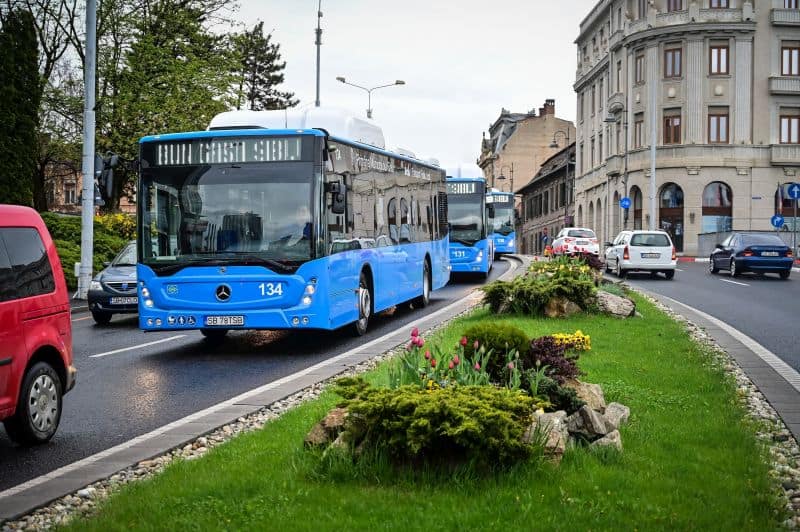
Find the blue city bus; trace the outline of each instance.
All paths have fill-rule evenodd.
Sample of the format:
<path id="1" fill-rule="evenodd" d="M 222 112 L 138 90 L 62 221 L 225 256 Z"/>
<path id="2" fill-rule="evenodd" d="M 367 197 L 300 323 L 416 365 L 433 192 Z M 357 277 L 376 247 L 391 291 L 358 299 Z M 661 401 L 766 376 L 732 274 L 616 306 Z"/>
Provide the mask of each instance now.
<path id="1" fill-rule="evenodd" d="M 516 237 L 514 227 L 514 194 L 507 192 L 502 192 L 495 189 L 491 189 L 487 194 L 487 204 L 493 206 L 493 217 L 489 220 L 491 228 L 490 234 L 494 244 L 495 253 L 499 255 L 506 253 L 511 254 L 516 252 Z"/>
<path id="2" fill-rule="evenodd" d="M 198 329 L 209 339 L 221 339 L 230 329 L 335 329 L 352 324 L 355 334 L 365 334 L 371 315 L 401 304 L 425 307 L 432 291 L 449 282 L 445 173 L 439 166 L 383 150 L 380 129 L 373 145 L 315 127 L 271 129 L 262 124 L 289 123 L 283 112 L 237 111 L 216 116 L 208 131 L 150 136 L 141 139 L 138 196 L 138 262 L 139 325 L 145 331 Z M 361 137 L 369 137 L 374 124 L 352 118 L 337 123 L 361 126 Z M 314 120 L 309 110 L 300 124 Z"/>
<path id="3" fill-rule="evenodd" d="M 488 209 L 486 201 L 486 193 L 485 178 L 475 178 L 447 177 L 447 194 L 450 249 L 450 263 L 453 272 L 465 272 L 476 273 L 487 279 L 492 266 L 494 257 L 494 245 L 492 239 L 488 237 Z"/>

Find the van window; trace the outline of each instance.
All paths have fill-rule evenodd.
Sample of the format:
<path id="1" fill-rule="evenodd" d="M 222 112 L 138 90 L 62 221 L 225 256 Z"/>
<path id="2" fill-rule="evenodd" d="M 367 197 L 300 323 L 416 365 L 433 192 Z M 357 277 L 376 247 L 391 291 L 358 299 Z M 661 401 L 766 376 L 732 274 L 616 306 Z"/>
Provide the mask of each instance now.
<path id="1" fill-rule="evenodd" d="M 55 290 L 55 283 L 52 271 L 44 245 L 37 230 L 33 228 L 2 228 L 0 230 L 10 261 L 16 279 L 13 298 L 22 298 L 51 293 Z"/>
<path id="2" fill-rule="evenodd" d="M 667 247 L 671 246 L 668 238 L 665 234 L 659 233 L 652 233 L 650 234 L 636 234 L 632 236 L 631 243 L 632 246 L 659 247 Z"/>
<path id="3" fill-rule="evenodd" d="M 14 275 L 8 255 L 2 238 L 0 238 L 0 302 L 9 301 L 16 298 L 15 293 L 16 293 Z"/>

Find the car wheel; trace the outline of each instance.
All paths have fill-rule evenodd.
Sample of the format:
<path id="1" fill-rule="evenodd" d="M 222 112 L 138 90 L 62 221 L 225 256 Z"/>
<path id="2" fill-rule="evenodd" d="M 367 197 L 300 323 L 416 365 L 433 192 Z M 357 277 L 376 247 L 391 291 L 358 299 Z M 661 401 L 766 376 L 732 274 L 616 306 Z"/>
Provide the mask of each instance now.
<path id="1" fill-rule="evenodd" d="M 654 279 L 658 277 L 658 272 L 656 271 L 652 271 L 649 273 L 650 277 Z"/>
<path id="2" fill-rule="evenodd" d="M 709 259 L 709 263 L 708 270 L 710 274 L 715 274 L 719 272 L 719 268 L 717 267 L 713 258 L 714 257 L 710 257 Z"/>
<path id="3" fill-rule="evenodd" d="M 736 262 L 733 258 L 730 263 L 730 276 L 733 277 L 737 277 L 741 274 L 740 273 L 737 268 Z"/>
<path id="4" fill-rule="evenodd" d="M 423 266 L 423 279 L 422 294 L 413 300 L 414 308 L 424 308 L 430 303 L 431 281 L 430 265 L 426 259 Z"/>
<path id="5" fill-rule="evenodd" d="M 622 269 L 619 259 L 620 258 L 617 258 L 616 263 L 616 267 L 615 272 L 617 277 L 621 279 L 625 278 L 627 274 L 626 273 L 624 269 Z"/>
<path id="6" fill-rule="evenodd" d="M 605 262 L 605 272 L 607 273 L 611 273 L 611 271 L 610 264 L 608 259 L 606 259 Z"/>
<path id="7" fill-rule="evenodd" d="M 112 314 L 107 312 L 100 312 L 92 311 L 92 316 L 97 325 L 107 325 L 111 322 Z"/>
<path id="8" fill-rule="evenodd" d="M 200 330 L 201 334 L 207 339 L 211 342 L 216 343 L 220 342 L 224 339 L 228 332 L 228 329 L 209 329 L 205 328 Z"/>
<path id="9" fill-rule="evenodd" d="M 779 275 L 781 279 L 788 279 L 790 276 L 790 270 L 785 270 L 787 271 L 783 271 L 779 272 Z"/>
<path id="10" fill-rule="evenodd" d="M 12 417 L 4 421 L 6 431 L 11 439 L 21 445 L 27 446 L 45 443 L 53 437 L 59 424 L 62 410 L 62 383 L 55 370 L 48 363 L 40 362 L 33 365 L 25 375 L 21 387 L 16 411 Z"/>
<path id="11" fill-rule="evenodd" d="M 367 331 L 372 311 L 372 296 L 367 279 L 366 274 L 362 271 L 360 275 L 358 291 L 357 292 L 358 318 L 354 324 L 353 331 L 355 336 L 363 336 Z"/>
<path id="12" fill-rule="evenodd" d="M 673 279 L 675 275 L 675 271 L 673 270 L 668 270 L 664 272 L 664 273 L 667 280 L 671 280 Z"/>

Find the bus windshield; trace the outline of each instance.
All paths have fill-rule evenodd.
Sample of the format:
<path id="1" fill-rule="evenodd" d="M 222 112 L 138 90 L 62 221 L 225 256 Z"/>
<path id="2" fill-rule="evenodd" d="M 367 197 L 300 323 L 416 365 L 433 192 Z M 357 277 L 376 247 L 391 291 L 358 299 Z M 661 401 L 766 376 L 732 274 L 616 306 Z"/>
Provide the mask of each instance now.
<path id="1" fill-rule="evenodd" d="M 502 235 L 507 235 L 514 231 L 513 222 L 513 209 L 510 203 L 506 205 L 499 203 L 495 203 L 494 216 L 491 220 L 492 230 L 494 233 L 498 233 Z"/>
<path id="2" fill-rule="evenodd" d="M 312 190 L 313 164 L 298 162 L 231 165 L 160 167 L 143 170 L 141 178 L 141 262 L 162 273 L 174 271 L 187 265 L 220 264 L 262 264 L 276 270 L 290 270 L 313 257 Z"/>
<path id="3" fill-rule="evenodd" d="M 463 243 L 470 246 L 485 237 L 483 222 L 483 211 L 484 207 L 482 194 L 448 194 L 448 218 L 450 225 L 450 241 Z"/>

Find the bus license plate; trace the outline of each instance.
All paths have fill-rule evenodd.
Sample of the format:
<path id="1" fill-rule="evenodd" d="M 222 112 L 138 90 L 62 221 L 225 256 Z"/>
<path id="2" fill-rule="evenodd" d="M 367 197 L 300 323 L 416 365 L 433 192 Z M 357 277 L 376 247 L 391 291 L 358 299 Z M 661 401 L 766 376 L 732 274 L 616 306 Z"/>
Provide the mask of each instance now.
<path id="1" fill-rule="evenodd" d="M 240 326 L 244 325 L 244 316 L 238 315 L 240 316 L 206 316 L 205 321 L 205 325 L 210 326 Z"/>
<path id="2" fill-rule="evenodd" d="M 111 305 L 134 305 L 138 304 L 138 296 L 133 296 L 131 297 L 111 297 L 109 301 Z"/>

